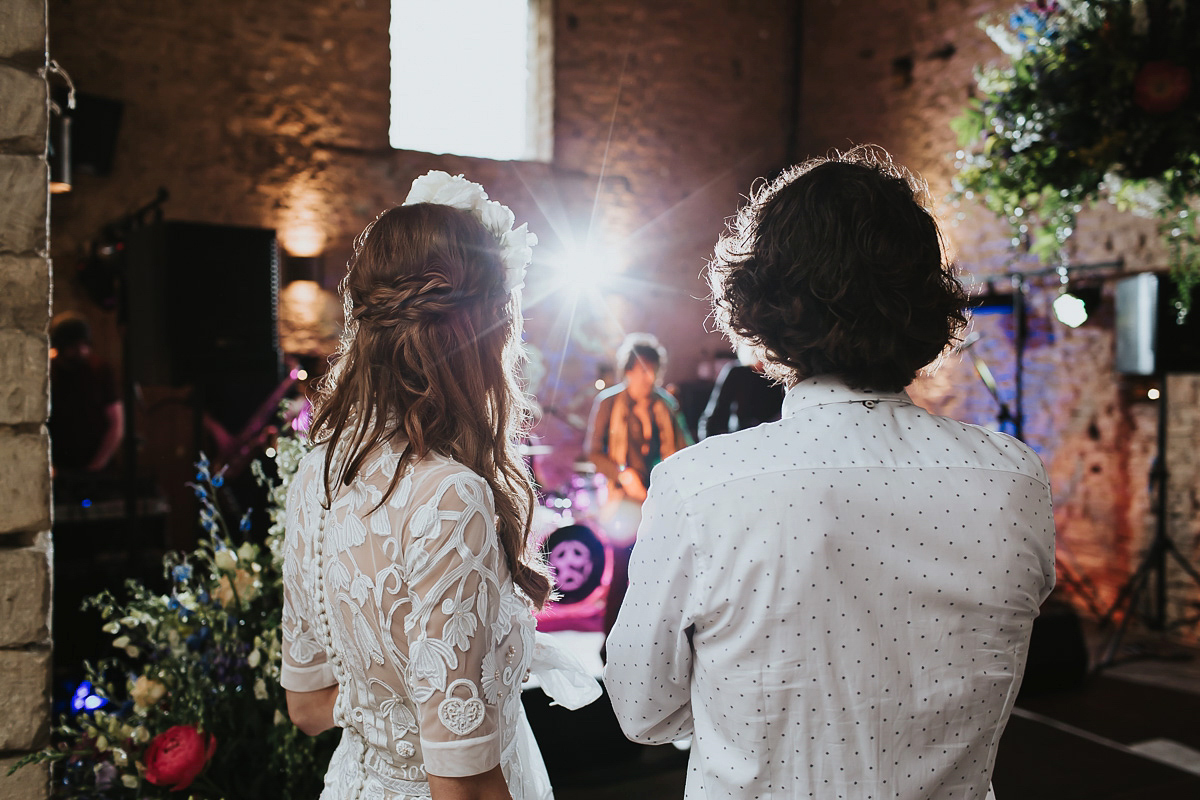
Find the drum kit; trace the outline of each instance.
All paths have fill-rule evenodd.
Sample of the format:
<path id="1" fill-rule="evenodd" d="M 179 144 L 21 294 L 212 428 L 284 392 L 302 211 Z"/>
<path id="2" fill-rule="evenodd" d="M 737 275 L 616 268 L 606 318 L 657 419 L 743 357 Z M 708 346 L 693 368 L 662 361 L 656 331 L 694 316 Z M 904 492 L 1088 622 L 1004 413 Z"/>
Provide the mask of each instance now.
<path id="1" fill-rule="evenodd" d="M 539 492 L 539 502 L 534 511 L 533 522 L 534 535 L 544 557 L 551 568 L 557 598 L 538 614 L 538 628 L 543 631 L 565 630 L 602 631 L 605 603 L 613 569 L 612 548 L 622 543 L 612 541 L 608 532 L 612 524 L 605 524 L 606 510 L 612 507 L 606 480 L 589 461 L 575 461 L 568 484 L 557 490 Z M 552 454 L 552 446 L 526 444 L 521 446 L 521 453 L 533 472 L 537 472 L 534 459 Z"/>

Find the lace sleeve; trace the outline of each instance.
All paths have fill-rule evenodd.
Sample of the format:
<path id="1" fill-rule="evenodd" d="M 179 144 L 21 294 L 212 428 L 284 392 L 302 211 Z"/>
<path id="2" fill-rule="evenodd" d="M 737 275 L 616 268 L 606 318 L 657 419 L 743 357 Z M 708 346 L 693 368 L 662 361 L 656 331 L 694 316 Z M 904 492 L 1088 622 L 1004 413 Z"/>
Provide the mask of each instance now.
<path id="1" fill-rule="evenodd" d="M 286 501 L 286 511 L 283 576 L 282 643 L 283 654 L 280 682 L 285 689 L 304 692 L 313 691 L 334 685 L 336 681 L 323 644 L 309 623 L 315 616 L 314 600 L 307 588 L 308 582 L 304 577 L 316 566 L 309 563 L 312 556 L 312 540 L 318 520 L 310 513 L 314 506 L 308 501 L 315 485 L 310 463 L 307 469 L 303 466 L 290 487 Z"/>
<path id="2" fill-rule="evenodd" d="M 489 486 L 478 476 L 469 472 L 457 472 L 444 479 L 431 499 L 415 510 L 403 535 L 405 568 L 411 609 L 405 618 L 403 635 L 409 646 L 408 683 L 417 709 L 423 755 L 428 773 L 445 777 L 458 777 L 483 773 L 500 763 L 499 704 L 503 687 L 484 677 L 495 675 L 495 648 L 492 625 L 501 609 L 500 596 L 504 560 L 495 529 L 494 501 Z"/>

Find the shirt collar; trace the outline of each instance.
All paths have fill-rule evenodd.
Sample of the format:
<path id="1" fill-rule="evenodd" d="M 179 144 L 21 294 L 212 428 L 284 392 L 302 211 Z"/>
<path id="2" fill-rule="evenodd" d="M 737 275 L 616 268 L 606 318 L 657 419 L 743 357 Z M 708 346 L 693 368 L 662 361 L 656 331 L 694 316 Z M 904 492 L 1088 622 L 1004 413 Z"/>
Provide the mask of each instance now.
<path id="1" fill-rule="evenodd" d="M 842 378 L 831 375 L 821 375 L 804 380 L 787 391 L 782 405 L 782 416 L 785 418 L 793 416 L 805 409 L 828 404 L 872 401 L 881 402 L 897 402 L 909 405 L 913 402 L 905 391 L 895 392 L 887 392 L 850 388 Z"/>

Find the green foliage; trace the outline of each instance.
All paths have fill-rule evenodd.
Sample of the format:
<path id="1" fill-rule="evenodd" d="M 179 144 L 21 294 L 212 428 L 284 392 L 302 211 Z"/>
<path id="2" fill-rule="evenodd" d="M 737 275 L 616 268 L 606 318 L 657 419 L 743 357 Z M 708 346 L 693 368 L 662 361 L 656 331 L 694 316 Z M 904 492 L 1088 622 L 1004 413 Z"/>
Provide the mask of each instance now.
<path id="1" fill-rule="evenodd" d="M 156 798 L 172 796 L 230 800 L 317 797 L 336 740 L 329 735 L 308 738 L 287 719 L 285 692 L 280 686 L 282 584 L 281 555 L 286 489 L 307 446 L 302 436 L 284 436 L 276 444 L 277 479 L 269 479 L 258 461 L 252 469 L 267 491 L 271 526 L 261 544 L 253 541 L 249 513 L 232 529 L 223 516 L 218 499 L 224 471 L 213 472 L 202 453 L 192 487 L 200 503 L 200 523 L 207 536 L 193 553 L 170 553 L 163 562 L 171 593 L 159 595 L 136 581 L 128 581 L 122 603 L 108 591 L 86 602 L 100 612 L 115 655 L 84 667 L 95 694 L 109 702 L 101 709 L 64 716 L 54 731 L 52 746 L 18 764 L 48 761 L 53 763 L 55 798 Z M 217 747 L 202 774 L 184 791 L 176 793 L 146 780 L 145 751 L 154 738 L 174 725 L 188 725 L 216 737 Z"/>
<path id="2" fill-rule="evenodd" d="M 951 125 L 960 141 L 956 196 L 979 201 L 1011 223 L 1015 241 L 1046 261 L 1056 259 L 1075 228 L 1076 217 L 1085 205 L 1105 200 L 1142 216 L 1156 217 L 1172 256 L 1172 270 L 1182 289 L 1200 282 L 1199 240 L 1191 206 L 1200 188 L 1200 4 L 1174 0 L 1039 0 L 1020 4 L 1006 18 L 985 17 L 980 24 L 1010 60 L 1008 67 L 988 66 L 976 70 L 977 93 Z"/>

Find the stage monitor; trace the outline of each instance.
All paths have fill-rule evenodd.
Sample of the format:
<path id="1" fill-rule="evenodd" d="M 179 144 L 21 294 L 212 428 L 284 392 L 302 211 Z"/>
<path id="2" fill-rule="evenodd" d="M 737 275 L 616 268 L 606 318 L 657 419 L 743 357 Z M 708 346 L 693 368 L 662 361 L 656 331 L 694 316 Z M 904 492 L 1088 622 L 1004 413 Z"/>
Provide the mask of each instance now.
<path id="1" fill-rule="evenodd" d="M 272 387 L 282 378 L 282 363 L 277 324 L 278 286 L 278 259 L 275 232 L 271 229 L 172 221 L 151 224 L 134 232 L 126 242 L 127 310 L 135 379 L 151 385 L 222 386 L 233 376 L 256 376 Z"/>

